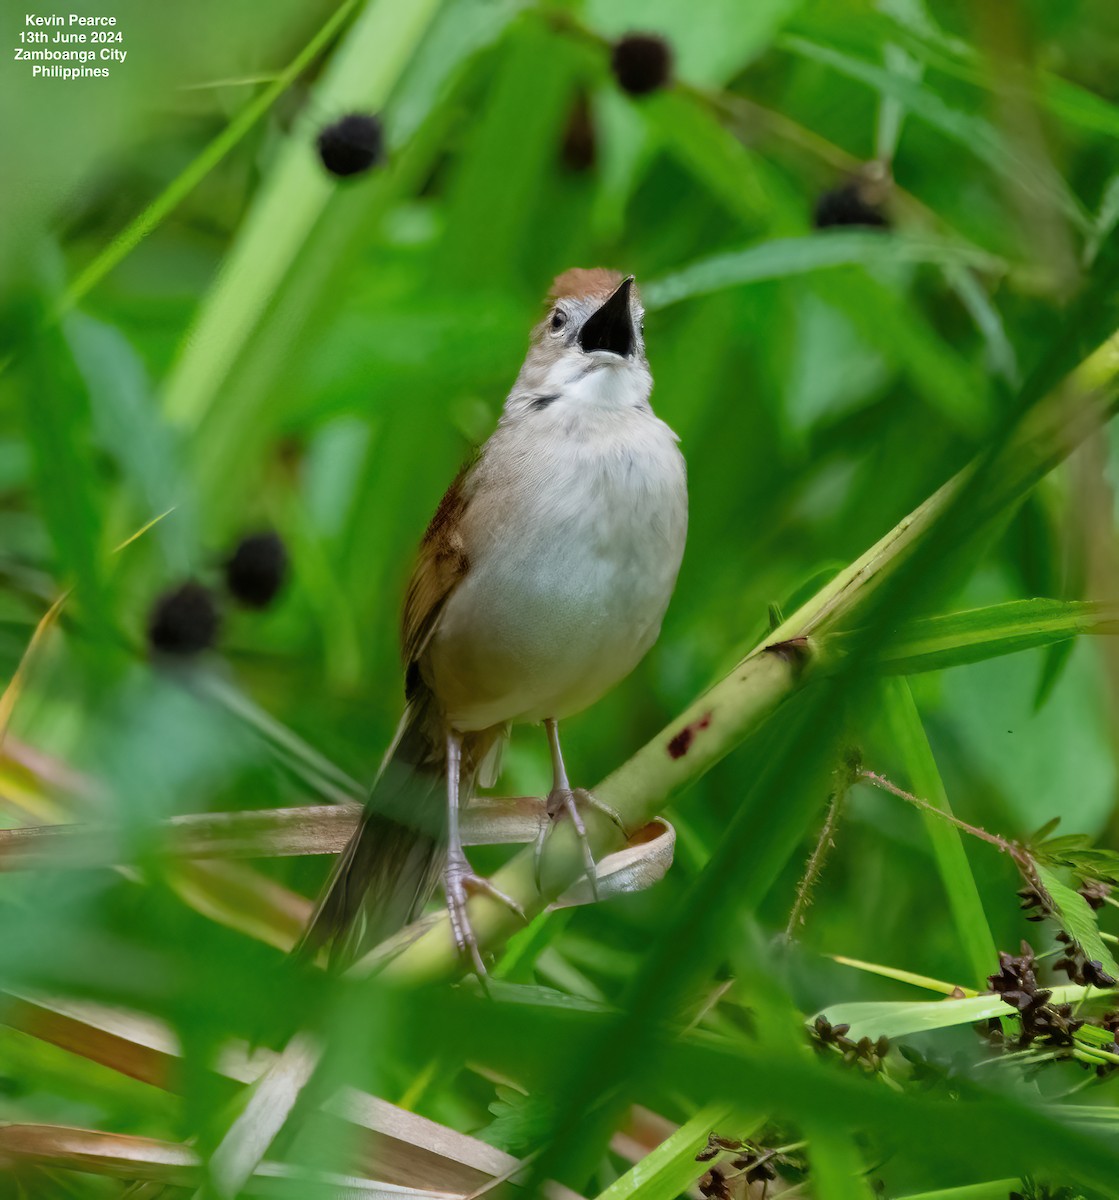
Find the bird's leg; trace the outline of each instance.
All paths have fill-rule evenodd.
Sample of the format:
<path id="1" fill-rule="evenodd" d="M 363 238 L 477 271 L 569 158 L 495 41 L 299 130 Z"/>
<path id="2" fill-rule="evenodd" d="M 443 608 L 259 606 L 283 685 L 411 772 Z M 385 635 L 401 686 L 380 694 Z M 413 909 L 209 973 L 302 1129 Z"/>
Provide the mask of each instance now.
<path id="1" fill-rule="evenodd" d="M 595 899 L 598 899 L 597 869 L 580 809 L 584 807 L 592 808 L 604 814 L 624 832 L 624 825 L 618 813 L 584 789 L 572 789 L 568 780 L 560 746 L 557 720 L 550 718 L 544 721 L 549 743 L 553 774 L 552 788 L 546 800 L 547 823 L 542 825 L 534 846 L 534 864 L 537 887 L 541 887 L 541 868 L 544 846 L 556 819 L 565 811 L 569 815 L 582 851 L 585 869 Z"/>
<path id="2" fill-rule="evenodd" d="M 490 882 L 473 871 L 463 849 L 459 822 L 462 746 L 462 735 L 452 730 L 446 736 L 447 796 L 447 858 L 444 870 L 444 888 L 451 927 L 458 951 L 469 956 L 480 979 L 487 974 L 467 910 L 467 901 L 472 892 L 482 892 L 501 902 L 525 920 L 524 911 L 518 903 Z"/>

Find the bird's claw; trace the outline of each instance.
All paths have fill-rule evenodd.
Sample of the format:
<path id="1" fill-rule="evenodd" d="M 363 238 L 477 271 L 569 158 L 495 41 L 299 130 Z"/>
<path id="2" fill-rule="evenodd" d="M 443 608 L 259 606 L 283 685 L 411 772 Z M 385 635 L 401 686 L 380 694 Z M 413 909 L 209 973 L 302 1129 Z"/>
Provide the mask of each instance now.
<path id="1" fill-rule="evenodd" d="M 565 812 L 569 815 L 582 852 L 585 871 L 595 900 L 599 900 L 597 869 L 580 808 L 590 808 L 608 817 L 624 834 L 625 830 L 621 817 L 612 807 L 599 800 L 590 792 L 584 789 L 555 788 L 546 799 L 545 805 L 548 821 L 542 824 L 534 845 L 534 872 L 537 889 L 541 890 L 541 876 L 543 852 L 548 838 L 559 816 Z"/>
<path id="2" fill-rule="evenodd" d="M 479 979 L 484 979 L 487 973 L 467 909 L 467 903 L 471 894 L 487 895 L 506 906 L 523 920 L 527 922 L 527 917 L 521 905 L 489 880 L 476 874 L 464 856 L 449 858 L 444 871 L 444 884 L 446 903 L 453 936 L 459 953 L 469 958 Z"/>

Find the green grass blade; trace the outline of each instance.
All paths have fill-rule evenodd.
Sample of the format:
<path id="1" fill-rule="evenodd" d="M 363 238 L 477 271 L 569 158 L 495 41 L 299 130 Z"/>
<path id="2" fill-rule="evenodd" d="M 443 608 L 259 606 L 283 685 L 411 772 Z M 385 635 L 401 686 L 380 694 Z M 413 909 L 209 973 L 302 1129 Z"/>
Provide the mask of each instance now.
<path id="1" fill-rule="evenodd" d="M 1013 1015 L 1013 1010 L 999 995 L 985 994 L 967 998 L 909 1002 L 855 1002 L 831 1006 L 821 1014 L 832 1024 L 849 1024 L 848 1036 L 856 1041 L 863 1036 L 896 1038 L 969 1024 L 994 1017 Z M 1105 992 L 1070 984 L 1052 988 L 1052 1002 L 1058 1004 L 1069 1002 L 1075 1004 L 1090 995 L 1103 996 Z"/>
<path id="2" fill-rule="evenodd" d="M 804 58 L 825 65 L 903 103 L 911 116 L 928 124 L 1020 186 L 1027 187 L 1038 196 L 1059 207 L 1064 214 L 1083 228 L 1088 228 L 1088 219 L 1073 193 L 1055 171 L 1041 169 L 1038 163 L 1029 160 L 986 119 L 950 105 L 928 86 L 832 47 L 796 35 L 785 35 L 778 41 L 782 48 Z"/>
<path id="3" fill-rule="evenodd" d="M 706 1106 L 612 1184 L 599 1194 L 596 1200 L 674 1200 L 708 1170 L 704 1163 L 696 1163 L 696 1155 L 706 1144 L 711 1132 L 740 1135 L 742 1121 L 735 1119 L 733 1130 L 728 1124 L 732 1119 L 733 1108 L 728 1104 L 722 1103 Z"/>
<path id="4" fill-rule="evenodd" d="M 901 969 L 855 959 L 840 955 L 831 955 L 832 961 L 859 970 L 948 996 L 956 993 L 958 985 Z"/>
<path id="5" fill-rule="evenodd" d="M 814 1194 L 828 1200 L 870 1200 L 872 1194 L 865 1176 L 866 1165 L 863 1161 L 851 1132 L 842 1122 L 810 1122 L 805 1131 L 809 1145 L 809 1162 Z"/>
<path id="6" fill-rule="evenodd" d="M 959 829 L 923 811 L 922 816 L 959 939 L 972 973 L 972 982 L 979 985 L 997 967 L 997 950 L 968 859 Z M 914 791 L 941 811 L 950 814 L 951 810 L 945 789 L 908 684 L 905 680 L 886 680 L 883 685 L 883 716 L 885 724 Z"/>
<path id="7" fill-rule="evenodd" d="M 665 308 L 680 301 L 747 284 L 790 277 L 835 267 L 856 265 L 881 266 L 903 263 L 932 263 L 940 266 L 965 265 L 1002 272 L 1006 264 L 991 254 L 962 242 L 928 235 L 896 232 L 889 235 L 859 230 L 829 230 L 804 236 L 770 240 L 736 251 L 701 259 L 669 275 L 648 283 L 642 288 L 648 310 Z"/>
<path id="8" fill-rule="evenodd" d="M 1119 604 L 1038 598 L 1011 602 L 916 620 L 904 625 L 893 642 L 885 648 L 879 662 L 883 669 L 900 674 L 912 674 L 969 664 L 1030 649 L 1060 644 L 1082 634 L 1119 635 Z M 825 637 L 826 652 L 843 654 L 858 635 L 856 631 Z"/>
<path id="9" fill-rule="evenodd" d="M 1004 1200 L 1020 1186 L 1020 1180 L 1016 1178 L 1006 1178 L 987 1182 L 914 1194 L 902 1198 L 902 1200 Z"/>

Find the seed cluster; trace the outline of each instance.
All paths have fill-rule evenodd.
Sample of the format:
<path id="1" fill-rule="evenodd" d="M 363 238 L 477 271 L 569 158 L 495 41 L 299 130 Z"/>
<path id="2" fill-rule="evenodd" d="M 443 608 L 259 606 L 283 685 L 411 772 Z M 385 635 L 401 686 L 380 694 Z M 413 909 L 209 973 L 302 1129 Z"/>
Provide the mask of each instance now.
<path id="1" fill-rule="evenodd" d="M 1055 936 L 1066 948 L 1065 953 L 1054 965 L 1057 970 L 1064 971 L 1073 983 L 1105 989 L 1112 986 L 1117 982 L 1104 968 L 1100 960 L 1088 958 L 1083 948 L 1068 931 L 1062 930 Z M 1027 912 L 1027 921 L 1040 922 L 1048 918 L 1060 920 L 1060 914 L 1043 888 L 1031 882 L 1017 892 L 1022 901 L 1020 908 Z M 1102 907 L 1110 893 L 1109 885 L 1099 882 L 1087 882 L 1080 889 L 1080 894 L 1093 910 Z"/>
<path id="2" fill-rule="evenodd" d="M 1066 947 L 1065 954 L 1054 963 L 1054 969 L 1064 971 L 1072 982 L 1103 989 L 1113 986 L 1117 981 L 1104 969 L 1100 960 L 1089 960 L 1080 944 L 1068 932 L 1061 930 L 1055 937 Z"/>
<path id="3" fill-rule="evenodd" d="M 191 658 L 213 648 L 219 639 L 223 623 L 222 608 L 218 591 L 195 579 L 190 579 L 167 589 L 156 598 L 148 615 L 147 638 L 149 649 L 163 658 Z M 272 604 L 287 580 L 289 566 L 286 548 L 278 534 L 269 531 L 251 534 L 241 539 L 223 564 L 224 584 L 233 601 L 261 611 Z"/>
<path id="4" fill-rule="evenodd" d="M 770 1183 L 777 1179 L 777 1164 L 787 1161 L 786 1156 L 777 1150 L 768 1150 L 744 1140 L 725 1137 L 713 1132 L 709 1136 L 707 1145 L 696 1155 L 696 1162 L 713 1162 L 712 1168 L 697 1182 L 700 1192 L 708 1200 L 732 1200 L 744 1194 L 742 1189 L 752 1184 L 761 1184 L 763 1197 Z M 714 1162 L 724 1153 L 731 1157 Z"/>
<path id="5" fill-rule="evenodd" d="M 999 955 L 1000 971 L 988 977 L 990 990 L 1000 995 L 1003 1001 L 1018 1011 L 1020 1019 L 1020 1032 L 1013 1042 L 1014 1049 L 1025 1049 L 1037 1040 L 1051 1046 L 1072 1046 L 1075 1033 L 1085 1021 L 1072 1017 L 1072 1004 L 1051 1005 L 1052 990 L 1039 988 L 1037 977 L 1037 963 L 1030 945 L 1023 940 L 1020 955 L 1014 956 L 1002 951 Z M 987 1037 L 995 1044 L 1009 1045 L 998 1020 L 992 1018 L 987 1027 Z"/>
<path id="6" fill-rule="evenodd" d="M 1073 1047 L 1076 1041 L 1075 1034 L 1086 1025 L 1098 1026 L 1112 1036 L 1110 1044 L 1095 1047 L 1109 1054 L 1119 1054 L 1116 1036 L 1119 1032 L 1119 1009 L 1098 1017 L 1074 1018 L 1071 1003 L 1052 1004 L 1052 990 L 1039 987 L 1037 979 L 1037 963 L 1030 945 L 1023 941 L 1020 955 L 1014 956 L 1000 952 L 1000 971 L 988 979 L 989 987 L 1019 1013 L 1020 1029 L 1017 1036 L 1007 1037 L 998 1018 L 990 1020 L 978 1030 L 993 1046 L 1011 1051 L 1026 1049 L 1033 1044 L 1060 1049 Z M 1117 1065 L 1105 1061 L 1096 1063 L 1095 1071 L 1101 1077 L 1112 1073 Z M 1085 1070 L 1094 1066 L 1090 1061 L 1080 1061 Z"/>
<path id="7" fill-rule="evenodd" d="M 1027 1176 L 1022 1181 L 1022 1192 L 1014 1191 L 1009 1194 L 1008 1200 L 1083 1200 L 1082 1194 L 1074 1188 L 1038 1182 L 1031 1177 Z"/>
<path id="8" fill-rule="evenodd" d="M 810 1035 L 817 1048 L 822 1051 L 837 1050 L 842 1054 L 843 1060 L 847 1065 L 857 1065 L 871 1074 L 881 1071 L 885 1060 L 890 1050 L 890 1041 L 884 1035 L 875 1040 L 865 1036 L 856 1042 L 846 1036 L 850 1028 L 848 1024 L 831 1025 L 824 1017 L 818 1016 L 810 1030 Z"/>

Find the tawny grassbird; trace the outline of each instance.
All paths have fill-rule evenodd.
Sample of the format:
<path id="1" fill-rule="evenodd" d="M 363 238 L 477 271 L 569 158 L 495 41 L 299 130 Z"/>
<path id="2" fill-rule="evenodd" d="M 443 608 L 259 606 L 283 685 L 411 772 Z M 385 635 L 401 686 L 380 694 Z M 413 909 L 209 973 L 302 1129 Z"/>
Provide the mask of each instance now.
<path id="1" fill-rule="evenodd" d="M 469 892 L 482 889 L 517 907 L 471 870 L 463 849 L 458 815 L 476 784 L 490 787 L 511 724 L 544 723 L 554 776 L 546 810 L 553 819 L 566 812 L 581 837 L 589 874 L 595 876 L 579 805 L 596 802 L 569 784 L 559 742 L 558 721 L 586 708 L 632 671 L 657 638 L 681 563 L 687 527 L 686 471 L 676 435 L 650 408 L 652 379 L 644 347 L 643 310 L 632 279 L 604 269 L 572 269 L 558 277 L 494 434 L 449 488 L 424 535 L 406 596 L 401 630 L 407 706 L 357 831 L 342 854 L 304 937 L 304 951 L 331 944 L 333 961 L 348 960 L 415 919 L 442 874 L 453 936 L 480 973 L 484 968 L 465 908 Z"/>

